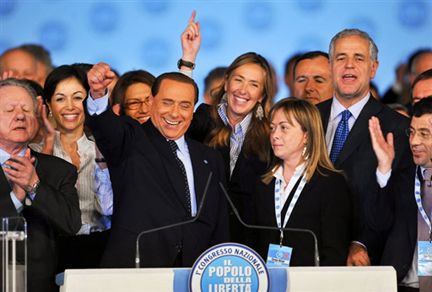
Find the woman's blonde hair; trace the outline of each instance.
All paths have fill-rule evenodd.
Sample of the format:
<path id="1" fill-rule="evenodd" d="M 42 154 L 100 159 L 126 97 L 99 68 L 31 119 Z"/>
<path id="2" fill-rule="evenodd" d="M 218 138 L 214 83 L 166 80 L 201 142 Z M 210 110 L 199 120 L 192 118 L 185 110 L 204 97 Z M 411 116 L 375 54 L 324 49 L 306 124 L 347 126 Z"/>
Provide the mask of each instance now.
<path id="1" fill-rule="evenodd" d="M 305 170 L 306 176 L 306 180 L 309 181 L 316 170 L 320 171 L 318 166 L 332 171 L 338 172 L 332 164 L 329 158 L 320 114 L 317 108 L 306 100 L 296 99 L 298 98 L 293 97 L 283 99 L 276 103 L 270 111 L 269 116 L 270 121 L 272 120 L 274 115 L 277 111 L 282 110 L 290 124 L 293 125 L 293 120 L 296 120 L 301 127 L 302 131 L 308 135 L 304 157 L 307 157 L 307 162 Z M 274 173 L 282 164 L 282 160 L 273 154 L 269 170 L 262 178 L 263 182 L 268 184 L 272 181 Z"/>
<path id="2" fill-rule="evenodd" d="M 258 102 L 252 110 L 252 118 L 242 148 L 243 154 L 247 157 L 251 155 L 256 155 L 262 161 L 269 162 L 270 158 L 269 128 L 267 116 L 270 108 L 275 91 L 273 77 L 270 66 L 266 59 L 258 54 L 251 52 L 242 55 L 236 58 L 226 71 L 224 80 L 220 86 L 213 91 L 215 94 L 212 99 L 211 115 L 216 127 L 210 132 L 205 141 L 206 144 L 213 148 L 220 148 L 229 145 L 229 140 L 232 130 L 229 125 L 225 125 L 219 116 L 218 111 L 218 107 L 225 93 L 225 85 L 234 70 L 246 64 L 256 64 L 262 67 L 264 79 L 264 88 L 262 94 L 263 98 L 261 104 L 263 109 L 264 115 L 261 119 L 256 116 L 256 111 L 260 104 Z"/>

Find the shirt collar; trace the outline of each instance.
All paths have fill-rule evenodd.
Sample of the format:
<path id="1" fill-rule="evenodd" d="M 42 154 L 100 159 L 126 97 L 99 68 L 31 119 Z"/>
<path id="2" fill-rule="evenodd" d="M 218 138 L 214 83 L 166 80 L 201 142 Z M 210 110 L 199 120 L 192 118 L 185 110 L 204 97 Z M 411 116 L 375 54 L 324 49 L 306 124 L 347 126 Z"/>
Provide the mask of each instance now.
<path id="1" fill-rule="evenodd" d="M 92 142 L 86 135 L 83 131 L 83 135 L 78 139 L 76 143 L 77 143 L 78 149 L 84 149 L 84 147 L 87 147 L 92 146 L 91 142 Z M 60 138 L 61 134 L 60 132 L 56 130 L 55 142 L 56 144 L 61 146 L 62 149 L 61 139 Z"/>
<path id="2" fill-rule="evenodd" d="M 178 147 L 178 150 L 183 154 L 187 153 L 187 146 L 186 141 L 184 135 L 179 138 L 180 139 L 174 140 L 176 143 Z"/>
<path id="3" fill-rule="evenodd" d="M 88 147 L 92 145 L 90 142 L 90 141 L 87 136 L 86 136 L 84 132 L 83 133 L 83 134 L 81 138 L 77 140 L 77 143 L 78 149 L 85 149 L 83 148 Z"/>
<path id="4" fill-rule="evenodd" d="M 296 167 L 294 173 L 293 172 L 293 177 L 298 176 L 298 177 L 301 176 L 305 169 L 306 165 L 305 161 L 304 163 L 303 163 Z M 283 168 L 281 165 L 273 175 L 276 179 L 282 180 L 284 182 L 283 172 Z"/>
<path id="5" fill-rule="evenodd" d="M 422 166 L 418 166 L 420 167 L 420 171 L 422 178 L 423 179 L 424 179 L 425 173 L 426 168 Z"/>
<path id="6" fill-rule="evenodd" d="M 246 115 L 241 122 L 236 125 L 234 131 L 237 133 L 240 129 L 244 135 L 246 132 L 251 122 L 253 113 L 252 111 Z M 218 112 L 220 117 L 224 123 L 226 125 L 232 127 L 227 116 L 227 103 L 221 103 L 218 108 Z"/>
<path id="7" fill-rule="evenodd" d="M 6 161 L 10 158 L 10 154 L 2 149 L 0 149 L 0 165 L 3 165 L 5 161 Z M 18 153 L 18 156 L 22 156 L 21 157 L 25 155 L 25 151 L 27 148 L 27 147 L 22 150 L 22 151 Z"/>
<path id="8" fill-rule="evenodd" d="M 347 109 L 351 112 L 351 113 L 355 120 L 357 119 L 366 103 L 367 103 L 370 97 L 370 92 L 368 92 L 366 96 L 356 103 Z M 334 120 L 337 117 L 346 109 L 338 100 L 335 96 L 333 96 L 331 112 L 330 121 Z"/>

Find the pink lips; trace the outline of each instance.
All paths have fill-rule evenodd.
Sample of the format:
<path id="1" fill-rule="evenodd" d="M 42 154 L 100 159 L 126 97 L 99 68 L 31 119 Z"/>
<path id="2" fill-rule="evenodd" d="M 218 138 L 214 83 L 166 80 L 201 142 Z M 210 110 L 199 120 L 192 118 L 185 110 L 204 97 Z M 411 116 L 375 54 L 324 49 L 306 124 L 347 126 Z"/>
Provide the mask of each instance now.
<path id="1" fill-rule="evenodd" d="M 342 76 L 343 80 L 348 81 L 355 81 L 357 78 L 357 76 L 350 74 L 345 74 Z"/>

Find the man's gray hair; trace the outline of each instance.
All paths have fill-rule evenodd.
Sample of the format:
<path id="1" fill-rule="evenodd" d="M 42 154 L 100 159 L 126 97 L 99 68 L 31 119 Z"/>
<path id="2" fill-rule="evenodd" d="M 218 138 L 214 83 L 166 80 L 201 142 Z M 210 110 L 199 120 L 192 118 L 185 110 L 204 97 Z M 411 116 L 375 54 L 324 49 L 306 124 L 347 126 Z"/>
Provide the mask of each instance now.
<path id="1" fill-rule="evenodd" d="M 9 79 L 1 80 L 0 83 L 0 88 L 8 86 L 15 86 L 20 87 L 24 89 L 28 92 L 31 97 L 33 101 L 33 106 L 35 114 L 37 110 L 37 104 L 36 100 L 37 94 L 36 92 L 26 80 L 24 80 L 13 78 L 7 78 Z"/>
<path id="2" fill-rule="evenodd" d="M 329 48 L 329 55 L 330 61 L 333 59 L 334 49 L 335 44 L 337 40 L 347 37 L 352 36 L 357 36 L 367 41 L 369 45 L 369 51 L 371 59 L 371 62 L 374 63 L 377 59 L 378 53 L 378 49 L 375 43 L 369 35 L 365 32 L 358 29 L 345 29 L 334 36 L 331 41 Z"/>

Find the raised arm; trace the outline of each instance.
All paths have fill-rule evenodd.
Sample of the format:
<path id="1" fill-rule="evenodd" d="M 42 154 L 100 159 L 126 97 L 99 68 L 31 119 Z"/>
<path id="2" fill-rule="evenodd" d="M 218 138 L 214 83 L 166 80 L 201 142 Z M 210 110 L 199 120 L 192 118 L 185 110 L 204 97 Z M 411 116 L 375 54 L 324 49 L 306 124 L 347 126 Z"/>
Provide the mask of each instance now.
<path id="1" fill-rule="evenodd" d="M 395 152 L 393 140 L 393 134 L 388 132 L 387 138 L 387 142 L 383 135 L 378 118 L 372 116 L 369 122 L 369 131 L 371 136 L 372 146 L 378 161 L 378 170 L 384 175 L 388 173 L 391 169 L 393 161 L 395 157 Z"/>
<path id="2" fill-rule="evenodd" d="M 49 120 L 47 116 L 48 114 L 46 105 L 43 104 L 42 96 L 38 96 L 36 101 L 37 103 L 37 121 L 39 125 L 38 131 L 35 137 L 33 138 L 31 143 L 39 144 L 43 140 L 42 150 L 39 152 L 50 155 L 53 155 L 54 143 L 55 138 L 56 134 L 55 130 L 52 124 Z"/>
<path id="3" fill-rule="evenodd" d="M 187 62 L 191 62 L 195 64 L 196 57 L 200 48 L 201 42 L 200 23 L 195 21 L 196 11 L 193 12 L 188 22 L 188 26 L 182 34 L 181 37 L 181 41 L 183 54 L 181 59 Z M 182 65 L 179 69 L 186 71 L 192 71 L 192 68 L 187 67 Z"/>
<path id="4" fill-rule="evenodd" d="M 92 67 L 92 68 L 87 74 L 88 81 L 90 88 L 90 92 L 92 99 L 96 100 L 103 97 L 108 92 L 106 92 L 108 85 L 112 82 L 115 77 L 115 73 L 113 72 L 108 64 L 100 62 Z"/>

